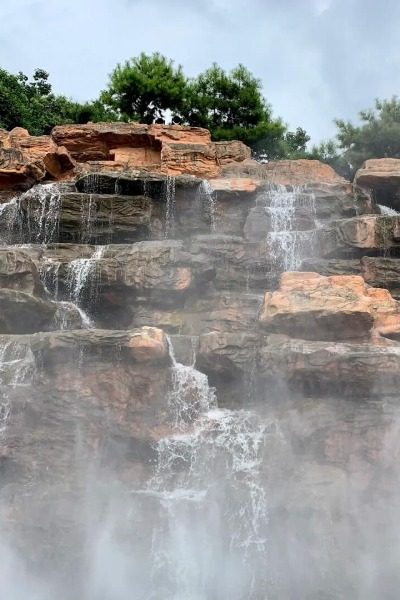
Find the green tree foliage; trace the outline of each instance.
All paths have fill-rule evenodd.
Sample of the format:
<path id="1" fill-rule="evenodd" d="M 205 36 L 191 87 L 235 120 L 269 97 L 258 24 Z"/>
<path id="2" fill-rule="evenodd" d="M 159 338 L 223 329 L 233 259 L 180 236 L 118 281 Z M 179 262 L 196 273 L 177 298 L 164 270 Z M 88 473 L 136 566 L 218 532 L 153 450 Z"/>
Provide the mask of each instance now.
<path id="1" fill-rule="evenodd" d="M 36 69 L 31 82 L 22 72 L 15 76 L 2 69 L 0 69 L 0 127 L 10 130 L 18 126 L 26 128 L 33 135 L 48 134 L 55 125 L 65 123 L 83 123 L 88 121 L 115 120 L 116 114 L 107 110 L 99 100 L 90 103 L 82 104 L 74 102 L 63 96 L 53 95 L 48 73 L 41 69 Z"/>
<path id="2" fill-rule="evenodd" d="M 322 142 L 317 146 L 313 146 L 310 152 L 307 152 L 305 157 L 311 159 L 319 160 L 328 164 L 340 175 L 347 179 L 351 180 L 354 175 L 354 171 L 344 154 L 342 154 L 337 144 L 334 140 L 327 140 L 329 141 Z"/>
<path id="3" fill-rule="evenodd" d="M 310 141 L 310 137 L 304 129 L 300 127 L 298 127 L 295 132 L 288 131 L 285 135 L 284 144 L 286 145 L 285 154 L 292 157 L 297 157 L 301 158 L 305 156 L 307 143 Z"/>
<path id="4" fill-rule="evenodd" d="M 16 75 L 9 74 L 5 69 L 0 69 L 0 127 L 9 130 L 17 126 L 21 126 L 25 121 L 27 115 L 28 105 L 28 98 L 24 88 L 25 78 L 22 74 Z"/>
<path id="5" fill-rule="evenodd" d="M 271 108 L 263 97 L 261 83 L 245 66 L 239 65 L 230 72 L 226 72 L 216 64 L 192 80 L 187 79 L 180 66 L 175 67 L 173 62 L 159 53 L 148 55 L 143 53 L 122 64 L 118 64 L 110 76 L 108 88 L 102 92 L 98 100 L 81 104 L 53 93 L 48 73 L 42 69 L 36 69 L 31 80 L 22 73 L 14 75 L 0 68 L 0 126 L 9 130 L 16 126 L 23 126 L 33 135 L 48 134 L 56 124 L 125 120 L 137 120 L 147 123 L 175 114 L 183 123 L 209 128 L 214 140 L 240 140 L 252 147 L 254 154 L 268 159 L 293 157 L 297 158 L 304 155 L 309 137 L 302 127 L 293 132 L 289 131 L 281 119 L 272 117 Z"/>
<path id="6" fill-rule="evenodd" d="M 110 76 L 108 89 L 102 92 L 101 99 L 108 108 L 118 111 L 123 119 L 127 120 L 132 119 L 151 124 L 156 118 L 163 118 L 163 110 L 179 111 L 183 106 L 187 89 L 187 81 L 180 66 L 175 68 L 173 62 L 157 52 L 150 56 L 142 52 L 139 56 L 127 61 L 122 65 L 118 64 Z"/>
<path id="7" fill-rule="evenodd" d="M 262 94 L 260 81 L 253 76 L 244 65 L 239 65 L 228 74 L 215 63 L 211 67 L 188 84 L 187 100 L 182 111 L 185 120 L 192 125 L 197 125 L 208 128 L 211 132 L 214 140 L 240 140 L 251 146 L 256 152 L 265 154 L 270 157 L 278 155 L 281 150 L 280 146 L 286 129 L 281 120 L 272 118 L 271 111 Z"/>
<path id="8" fill-rule="evenodd" d="M 339 119 L 335 120 L 338 131 L 335 139 L 321 144 L 317 147 L 313 147 L 309 154 L 309 158 L 316 158 L 331 165 L 338 173 L 349 179 L 353 178 L 358 168 L 369 158 L 383 158 L 387 157 L 400 158 L 400 102 L 397 97 L 393 97 L 389 100 L 376 100 L 374 109 L 359 112 L 360 124 L 355 126 L 352 122 Z"/>
<path id="9" fill-rule="evenodd" d="M 359 113 L 361 124 L 357 126 L 342 120 L 335 120 L 338 128 L 337 138 L 344 157 L 350 164 L 354 170 L 360 167 L 364 161 L 369 158 L 400 157 L 400 102 L 396 96 L 389 100 L 376 100 L 374 109 L 363 111 Z"/>

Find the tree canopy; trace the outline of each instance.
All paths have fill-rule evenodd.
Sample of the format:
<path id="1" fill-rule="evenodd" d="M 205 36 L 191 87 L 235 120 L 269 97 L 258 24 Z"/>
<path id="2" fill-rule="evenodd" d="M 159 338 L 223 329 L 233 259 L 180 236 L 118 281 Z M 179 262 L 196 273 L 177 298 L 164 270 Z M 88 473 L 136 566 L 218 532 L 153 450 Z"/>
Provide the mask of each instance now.
<path id="1" fill-rule="evenodd" d="M 79 123 L 91 120 L 109 120 L 116 117 L 99 101 L 82 104 L 70 100 L 63 96 L 54 94 L 49 80 L 49 74 L 42 69 L 36 69 L 31 80 L 22 72 L 15 76 L 0 68 L 0 127 L 10 130 L 17 126 L 27 128 L 32 135 L 39 135 L 49 133 L 54 126 L 58 124 L 75 122 Z"/>
<path id="2" fill-rule="evenodd" d="M 174 117 L 181 123 L 209 128 L 213 140 L 240 140 L 252 147 L 254 153 L 270 159 L 304 155 L 309 137 L 303 129 L 299 128 L 294 132 L 288 131 L 282 119 L 273 117 L 271 108 L 263 96 L 261 82 L 242 64 L 228 72 L 215 64 L 192 80 L 186 77 L 181 67 L 159 53 L 142 54 L 118 65 L 109 76 L 109 84 L 96 101 L 81 104 L 53 92 L 48 73 L 42 69 L 36 69 L 31 80 L 23 72 L 15 75 L 0 68 L 0 127 L 11 129 L 16 126 L 26 127 L 33 135 L 47 134 L 56 124 L 96 122 L 101 121 L 133 120 L 149 123 Z"/>
<path id="3" fill-rule="evenodd" d="M 272 155 L 279 153 L 279 143 L 282 139 L 286 128 L 281 120 L 272 118 L 271 111 L 262 94 L 261 82 L 251 74 L 249 70 L 243 65 L 239 65 L 228 74 L 215 63 L 210 68 L 188 83 L 187 99 L 182 111 L 183 117 L 187 123 L 204 127 L 210 130 L 214 140 L 229 140 L 238 139 L 253 147 L 257 151 Z"/>
<path id="4" fill-rule="evenodd" d="M 400 101 L 397 97 L 393 97 L 389 100 L 376 100 L 374 108 L 359 112 L 359 125 L 355 125 L 351 122 L 339 119 L 335 120 L 337 128 L 336 139 L 325 142 L 312 149 L 310 156 L 327 162 L 343 175 L 349 178 L 353 177 L 357 169 L 361 167 L 364 161 L 370 158 L 400 158 Z"/>
<path id="5" fill-rule="evenodd" d="M 187 81 L 180 66 L 175 68 L 173 62 L 159 53 L 148 55 L 142 53 L 137 57 L 126 61 L 123 65 L 118 64 L 111 74 L 108 87 L 101 95 L 101 100 L 112 109 L 118 110 L 122 118 L 127 120 L 132 119 L 151 124 L 156 118 L 163 118 L 163 110 L 179 111 L 184 104 L 187 88 Z"/>
<path id="6" fill-rule="evenodd" d="M 110 75 L 108 87 L 101 93 L 101 99 L 107 107 L 116 111 L 123 120 L 135 120 L 150 123 L 157 119 L 165 119 L 168 112 L 175 116 L 185 124 L 204 127 L 210 130 L 213 140 L 240 140 L 251 146 L 255 152 L 266 155 L 270 158 L 284 156 L 304 149 L 309 137 L 300 127 L 295 133 L 290 133 L 281 119 L 272 117 L 271 108 L 263 97 L 261 82 L 243 65 L 239 65 L 228 73 L 215 63 L 209 69 L 192 79 L 188 79 L 184 74 L 181 66 L 175 67 L 173 62 L 157 52 L 151 55 L 143 54 L 118 65 Z"/>

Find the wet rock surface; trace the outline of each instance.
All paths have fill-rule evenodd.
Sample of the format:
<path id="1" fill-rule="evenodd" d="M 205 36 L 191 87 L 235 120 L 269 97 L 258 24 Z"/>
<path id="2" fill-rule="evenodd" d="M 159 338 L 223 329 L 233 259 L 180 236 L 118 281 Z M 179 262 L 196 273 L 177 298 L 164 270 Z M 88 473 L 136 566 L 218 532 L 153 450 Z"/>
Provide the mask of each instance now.
<path id="1" fill-rule="evenodd" d="M 89 600 L 98 593 L 87 587 L 103 571 L 89 561 L 103 550 L 130 574 L 122 589 L 144 594 L 149 585 L 160 598 L 189 597 L 194 588 L 204 598 L 201 577 L 211 585 L 211 597 L 261 599 L 358 597 L 362 584 L 364 560 L 379 565 L 388 547 L 396 549 L 400 348 L 398 216 L 383 214 L 370 194 L 353 188 L 325 165 L 309 160 L 257 165 L 241 142 L 212 143 L 206 130 L 131 124 L 56 127 L 51 137 L 40 141 L 19 132 L 0 136 L 4 147 L 20 144 L 22 171 L 7 180 L 7 190 L 46 179 L 72 177 L 68 183 L 48 183 L 4 200 L 0 208 L 0 513 L 4 544 L 11 540 L 39 578 L 46 571 L 55 598 L 73 600 L 87 592 Z M 398 570 L 389 565 L 384 572 L 387 589 L 398 591 Z M 238 576 L 231 587 L 214 568 L 222 564 Z M 362 598 L 380 598 L 379 582 L 374 581 Z M 28 149 L 37 170 L 33 176 L 24 162 Z M 54 160 L 69 159 L 52 166 L 47 155 L 57 147 Z M 211 556 L 204 568 L 198 556 Z M 118 589 L 108 595 L 119 600 Z"/>
<path id="2" fill-rule="evenodd" d="M 368 190 L 373 194 L 378 203 L 396 210 L 400 210 L 400 160 L 392 158 L 368 159 L 357 172 L 354 181 L 355 185 Z"/>

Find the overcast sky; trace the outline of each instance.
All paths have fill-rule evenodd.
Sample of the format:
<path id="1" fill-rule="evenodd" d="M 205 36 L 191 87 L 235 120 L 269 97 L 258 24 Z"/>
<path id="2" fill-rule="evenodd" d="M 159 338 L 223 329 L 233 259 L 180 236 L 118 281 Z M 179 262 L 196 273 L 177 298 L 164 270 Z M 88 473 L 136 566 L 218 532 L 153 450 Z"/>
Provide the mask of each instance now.
<path id="1" fill-rule="evenodd" d="M 0 34 L 1 66 L 12 72 L 22 71 L 30 75 L 37 66 L 49 70 L 54 90 L 78 100 L 94 99 L 106 84 L 108 75 L 116 63 L 143 52 L 159 51 L 182 65 L 187 75 L 194 76 L 215 61 L 228 70 L 241 62 L 262 80 L 265 96 L 272 105 L 274 114 L 281 116 L 290 127 L 302 126 L 311 134 L 313 141 L 319 141 L 335 134 L 334 117 L 355 119 L 359 110 L 372 106 L 375 97 L 385 98 L 400 93 L 400 0 L 0 0 Z"/>

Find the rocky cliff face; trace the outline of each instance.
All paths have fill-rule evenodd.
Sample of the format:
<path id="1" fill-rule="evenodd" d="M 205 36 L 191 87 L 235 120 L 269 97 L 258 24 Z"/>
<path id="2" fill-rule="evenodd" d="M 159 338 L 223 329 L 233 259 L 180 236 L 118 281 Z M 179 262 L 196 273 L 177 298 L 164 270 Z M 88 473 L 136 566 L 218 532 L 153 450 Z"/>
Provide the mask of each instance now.
<path id="1" fill-rule="evenodd" d="M 212 143 L 206 130 L 131 124 L 57 126 L 49 137 L 33 138 L 23 130 L 0 133 L 0 183 L 4 201 L 0 206 L 0 458 L 0 516 L 7 561 L 11 552 L 30 569 L 19 593 L 37 589 L 40 599 L 52 597 L 125 600 L 133 590 L 136 598 L 277 598 L 397 597 L 398 569 L 381 558 L 388 546 L 395 557 L 400 549 L 395 535 L 398 518 L 398 393 L 400 381 L 399 217 L 382 209 L 361 185 L 364 172 L 359 173 L 356 189 L 318 161 L 285 161 L 259 166 L 240 142 Z M 376 565 L 376 574 L 365 580 L 365 564 Z"/>

